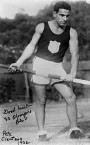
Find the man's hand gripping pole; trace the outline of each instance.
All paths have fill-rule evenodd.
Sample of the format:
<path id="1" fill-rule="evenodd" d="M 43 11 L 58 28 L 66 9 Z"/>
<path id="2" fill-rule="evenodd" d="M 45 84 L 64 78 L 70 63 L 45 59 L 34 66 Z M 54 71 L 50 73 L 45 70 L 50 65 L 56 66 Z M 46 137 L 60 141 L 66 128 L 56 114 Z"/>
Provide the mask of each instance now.
<path id="1" fill-rule="evenodd" d="M 36 72 L 31 70 L 29 71 L 30 70 L 26 70 L 19 68 L 15 67 L 14 69 L 10 68 L 6 65 L 2 64 L 0 64 L 0 67 L 3 68 L 8 69 L 10 74 L 10 71 L 12 73 L 13 72 L 15 73 L 19 72 L 17 73 L 21 72 L 28 73 L 34 75 L 41 76 L 47 78 L 48 77 L 52 79 L 57 79 L 58 81 L 61 80 L 59 81 L 64 81 L 66 80 L 62 80 L 60 76 L 58 75 L 48 74 L 47 76 L 37 73 Z M 74 83 L 86 85 L 90 85 L 90 81 L 81 79 L 74 78 L 72 82 Z M 14 66 L 13 65 L 13 67 L 14 67 Z M 12 71 L 12 70 L 13 70 L 14 71 Z"/>

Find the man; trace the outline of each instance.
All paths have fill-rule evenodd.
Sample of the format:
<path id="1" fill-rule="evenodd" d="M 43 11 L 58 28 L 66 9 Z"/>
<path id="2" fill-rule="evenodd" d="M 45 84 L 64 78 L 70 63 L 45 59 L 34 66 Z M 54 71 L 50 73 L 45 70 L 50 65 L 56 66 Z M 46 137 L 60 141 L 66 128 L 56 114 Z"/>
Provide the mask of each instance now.
<path id="1" fill-rule="evenodd" d="M 17 61 L 17 62 L 10 65 L 10 69 L 13 71 L 16 67 L 18 68 L 22 65 L 25 60 L 31 56 L 37 46 L 36 56 L 35 57 L 33 61 L 33 70 L 42 75 L 48 76 L 47 75 L 49 74 L 60 75 L 62 79 L 67 81 L 68 82 L 72 82 L 75 77 L 76 77 L 78 61 L 79 57 L 78 50 L 78 38 L 76 30 L 75 30 L 71 27 L 67 25 L 67 21 L 68 21 L 71 9 L 71 7 L 68 3 L 64 2 L 57 2 L 54 6 L 53 17 L 54 19 L 45 23 L 41 23 L 36 26 L 35 32 L 30 43 L 28 44 L 20 58 Z M 42 76 L 33 75 L 32 79 L 35 85 L 36 99 L 36 109 L 35 111 L 38 128 L 39 132 L 38 131 L 39 140 L 44 141 L 42 140 L 46 140 L 47 136 L 47 134 L 45 130 L 44 131 L 45 115 L 45 107 L 46 101 L 45 88 L 50 82 L 55 84 L 54 85 L 57 90 L 61 93 L 64 98 L 66 102 L 67 111 L 66 112 L 69 120 L 70 128 L 70 137 L 73 138 L 79 138 L 83 137 L 83 133 L 82 132 L 77 126 L 77 112 L 76 101 L 76 97 L 69 83 L 55 83 L 58 80 L 47 78 L 49 77 L 46 78 Z M 65 53 L 68 48 L 70 49 L 71 57 L 71 70 L 69 74 L 67 74 L 63 68 L 62 63 Z"/>

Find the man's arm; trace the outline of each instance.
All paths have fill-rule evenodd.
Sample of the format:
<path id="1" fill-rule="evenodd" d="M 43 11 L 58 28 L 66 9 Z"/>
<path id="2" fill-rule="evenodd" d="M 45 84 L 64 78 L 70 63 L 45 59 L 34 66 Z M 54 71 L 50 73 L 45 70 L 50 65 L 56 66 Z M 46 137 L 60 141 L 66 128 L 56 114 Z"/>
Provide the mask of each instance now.
<path id="1" fill-rule="evenodd" d="M 36 47 L 38 40 L 39 40 L 44 29 L 44 25 L 45 24 L 41 23 L 37 25 L 35 31 L 35 32 L 30 43 L 27 45 L 23 52 L 21 56 L 16 62 L 16 63 L 11 64 L 10 67 L 10 68 L 14 66 L 20 67 L 26 59 L 28 59 L 33 53 Z"/>
<path id="2" fill-rule="evenodd" d="M 78 42 L 78 36 L 76 30 L 75 31 L 72 27 L 70 30 L 70 38 L 69 45 L 71 56 L 71 70 L 69 76 L 69 78 L 72 82 L 72 79 L 76 77 L 77 70 L 79 57 L 79 53 Z"/>

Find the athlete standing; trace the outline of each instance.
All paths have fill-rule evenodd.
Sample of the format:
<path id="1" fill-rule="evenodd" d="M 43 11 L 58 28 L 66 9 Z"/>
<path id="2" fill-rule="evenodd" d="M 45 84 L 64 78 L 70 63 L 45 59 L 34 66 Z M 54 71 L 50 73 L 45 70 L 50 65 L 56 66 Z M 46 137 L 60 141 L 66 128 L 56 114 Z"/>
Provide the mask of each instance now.
<path id="1" fill-rule="evenodd" d="M 71 6 L 68 3 L 64 2 L 58 2 L 54 5 L 53 16 L 53 20 L 49 21 L 45 23 L 41 23 L 36 26 L 35 32 L 30 43 L 27 45 L 21 56 L 17 61 L 17 62 L 10 65 L 10 69 L 14 70 L 16 66 L 17 67 L 19 68 L 24 62 L 25 60 L 31 56 L 37 46 L 36 56 L 35 57 L 33 63 L 33 70 L 44 75 L 52 74 L 57 75 L 59 75 L 64 79 L 69 82 L 70 82 L 76 77 L 78 62 L 79 58 L 78 47 L 78 36 L 76 30 L 71 27 L 71 26 L 67 25 L 67 22 L 69 18 L 71 10 Z M 47 136 L 47 134 L 44 128 L 45 120 L 45 110 L 46 100 L 45 89 L 47 85 L 51 82 L 52 83 L 56 81 L 55 79 L 50 80 L 49 78 L 45 78 L 40 76 L 33 75 L 33 79 L 36 95 L 36 107 L 35 111 L 38 128 L 38 135 L 40 140 L 46 140 Z M 83 137 L 83 133 L 82 132 L 77 126 L 77 116 L 76 97 L 71 86 L 65 83 L 61 83 L 59 84 L 55 84 L 55 88 L 61 93 L 64 98 L 66 102 L 66 112 L 69 120 L 70 128 L 70 137 L 73 138 L 79 138 Z M 66 73 L 62 65 L 63 59 L 68 48 L 70 49 L 71 57 L 71 70 L 69 74 Z"/>

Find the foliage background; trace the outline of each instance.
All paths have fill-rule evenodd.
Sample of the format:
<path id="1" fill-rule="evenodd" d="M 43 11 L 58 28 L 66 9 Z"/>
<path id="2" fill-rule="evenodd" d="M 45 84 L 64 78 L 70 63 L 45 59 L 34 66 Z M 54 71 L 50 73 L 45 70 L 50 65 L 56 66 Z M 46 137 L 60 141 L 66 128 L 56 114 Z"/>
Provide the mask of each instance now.
<path id="1" fill-rule="evenodd" d="M 4 19 L 0 18 L 0 63 L 10 64 L 11 63 L 15 61 L 20 56 L 22 52 L 25 47 L 30 41 L 34 32 L 34 30 L 37 24 L 41 22 L 44 22 L 53 18 L 52 16 L 53 4 L 49 5 L 51 6 L 46 6 L 44 9 L 40 10 L 36 16 L 30 16 L 27 14 L 17 13 L 14 19 L 10 19 L 6 18 Z M 80 60 L 88 60 L 90 57 L 90 52 L 89 54 L 90 46 L 90 8 L 90 4 L 89 4 L 84 1 L 79 1 L 77 2 L 71 2 L 72 11 L 71 13 L 70 22 L 69 22 L 72 26 L 74 28 L 77 30 L 79 39 L 80 55 Z M 69 59 L 69 54 L 68 52 L 67 58 Z"/>

